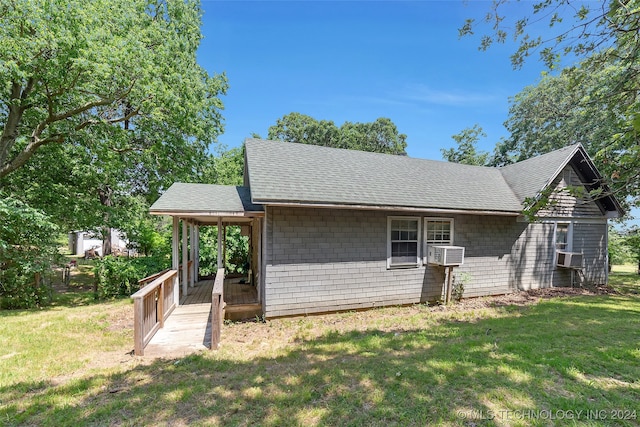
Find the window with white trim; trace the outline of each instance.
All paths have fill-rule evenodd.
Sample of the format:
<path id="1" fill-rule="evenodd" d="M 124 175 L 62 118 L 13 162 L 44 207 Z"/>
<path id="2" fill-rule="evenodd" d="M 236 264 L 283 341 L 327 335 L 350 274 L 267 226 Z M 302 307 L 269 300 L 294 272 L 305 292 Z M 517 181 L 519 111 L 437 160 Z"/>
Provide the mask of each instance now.
<path id="1" fill-rule="evenodd" d="M 430 244 L 443 245 L 453 245 L 453 219 L 447 218 L 424 218 L 425 242 L 428 246 Z"/>
<path id="2" fill-rule="evenodd" d="M 420 261 L 419 256 L 420 226 L 419 228 L 420 217 L 388 217 L 387 261 L 387 268 L 398 267 L 405 267 L 418 266 Z"/>
<path id="3" fill-rule="evenodd" d="M 556 250 L 566 252 L 570 252 L 572 248 L 572 223 L 567 222 L 565 223 L 560 222 L 556 222 L 555 227 L 555 246 Z"/>

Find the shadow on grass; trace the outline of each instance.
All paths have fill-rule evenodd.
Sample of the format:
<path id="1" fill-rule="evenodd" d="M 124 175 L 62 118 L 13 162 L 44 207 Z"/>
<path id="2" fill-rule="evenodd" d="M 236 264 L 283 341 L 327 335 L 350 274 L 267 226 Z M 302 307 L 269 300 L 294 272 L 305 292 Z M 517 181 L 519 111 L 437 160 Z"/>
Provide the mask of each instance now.
<path id="1" fill-rule="evenodd" d="M 610 275 L 609 284 L 614 289 L 618 292 L 622 294 L 633 295 L 640 295 L 640 275 L 638 275 L 636 271 L 618 271 Z"/>
<path id="2" fill-rule="evenodd" d="M 399 331 L 329 332 L 318 338 L 297 343 L 281 356 L 243 361 L 224 359 L 216 352 L 208 352 L 175 360 L 159 360 L 116 374 L 96 374 L 58 386 L 48 383 L 23 383 L 0 389 L 0 420 L 7 425 L 274 425 L 430 425 L 439 423 L 461 425 L 564 424 L 564 420 L 535 419 L 538 410 L 561 411 L 582 411 L 583 422 L 591 410 L 593 425 L 638 425 L 637 419 L 623 421 L 607 419 L 593 420 L 593 411 L 634 410 L 640 397 L 638 356 L 639 299 L 601 296 L 547 301 L 511 313 L 504 317 L 468 322 L 446 322 L 424 330 Z M 532 419 L 508 411 L 531 411 Z"/>

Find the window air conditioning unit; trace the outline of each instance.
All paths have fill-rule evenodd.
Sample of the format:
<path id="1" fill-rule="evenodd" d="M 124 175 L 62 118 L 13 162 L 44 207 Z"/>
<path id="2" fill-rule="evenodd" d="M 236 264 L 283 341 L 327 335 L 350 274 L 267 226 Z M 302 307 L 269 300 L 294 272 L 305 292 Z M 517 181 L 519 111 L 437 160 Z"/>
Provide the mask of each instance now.
<path id="1" fill-rule="evenodd" d="M 565 268 L 580 269 L 582 268 L 583 260 L 583 255 L 584 254 L 580 253 L 557 251 L 557 266 Z"/>
<path id="2" fill-rule="evenodd" d="M 464 254 L 465 248 L 457 246 L 444 246 L 428 245 L 428 263 L 431 264 L 443 266 L 453 266 L 462 265 L 464 261 Z"/>

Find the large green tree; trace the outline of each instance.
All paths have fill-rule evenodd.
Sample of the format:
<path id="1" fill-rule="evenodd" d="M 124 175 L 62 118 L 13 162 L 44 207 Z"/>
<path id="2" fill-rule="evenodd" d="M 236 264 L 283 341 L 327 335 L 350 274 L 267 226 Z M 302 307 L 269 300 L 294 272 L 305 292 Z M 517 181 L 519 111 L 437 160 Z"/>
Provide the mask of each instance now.
<path id="1" fill-rule="evenodd" d="M 174 180 L 188 180 L 193 177 L 209 146 L 222 129 L 219 96 L 227 90 L 225 76 L 209 76 L 196 62 L 196 52 L 200 39 L 201 10 L 197 1 L 125 0 L 84 2 L 73 0 L 43 1 L 18 1 L 0 0 L 0 127 L 0 188 L 51 214 L 58 222 L 68 228 L 104 228 L 106 238 L 110 227 L 123 227 L 130 221 L 129 214 L 138 197 L 151 201 Z"/>
<path id="2" fill-rule="evenodd" d="M 202 183 L 225 185 L 243 185 L 244 163 L 244 145 L 228 149 L 225 145 L 216 147 L 215 154 L 210 154 L 202 165 L 202 171 L 198 181 Z"/>
<path id="3" fill-rule="evenodd" d="M 199 143 L 204 149 L 220 130 L 220 101 L 217 96 L 226 89 L 224 76 L 209 76 L 196 62 L 195 53 L 200 40 L 201 12 L 197 1 L 127 0 L 97 0 L 89 2 L 74 0 L 42 1 L 0 0 L 0 122 L 2 129 L 0 140 L 0 178 L 21 168 L 41 147 L 51 144 L 80 144 L 91 152 L 103 144 L 115 152 L 130 153 L 145 151 L 158 165 L 157 171 L 166 163 L 181 158 L 181 152 Z"/>
<path id="4" fill-rule="evenodd" d="M 0 197 L 0 308 L 19 308 L 30 307 L 44 303 L 46 291 L 42 285 L 40 273 L 46 269 L 54 260 L 57 254 L 56 241 L 57 226 L 44 214 L 11 197 Z"/>
<path id="5" fill-rule="evenodd" d="M 496 146 L 495 163 L 499 165 L 512 163 L 571 144 L 580 142 L 593 154 L 610 145 L 617 130 L 619 111 L 616 107 L 602 108 L 601 102 L 594 102 L 593 93 L 607 87 L 610 75 L 616 71 L 609 67 L 587 76 L 580 76 L 579 68 L 566 68 L 558 75 L 545 74 L 536 85 L 529 86 L 510 99 L 509 117 L 504 124 L 511 136 Z"/>
<path id="6" fill-rule="evenodd" d="M 611 85 L 615 85 L 620 69 L 615 66 L 606 67 L 594 72 L 587 72 L 579 66 L 564 69 L 559 75 L 545 75 L 537 85 L 528 87 L 512 98 L 508 119 L 504 124 L 510 133 L 509 137 L 498 143 L 492 161 L 493 165 L 504 165 L 579 142 L 583 144 L 605 177 L 607 183 L 620 200 L 635 204 L 640 196 L 640 153 L 638 142 L 633 140 L 633 135 L 625 131 L 626 113 L 626 104 L 609 103 L 600 94 L 612 90 Z"/>
<path id="7" fill-rule="evenodd" d="M 365 123 L 355 122 L 345 122 L 338 128 L 333 121 L 321 120 L 319 121 L 307 115 L 294 112 L 284 116 L 277 120 L 275 124 L 268 129 L 268 139 L 308 144 L 365 151 L 402 155 L 406 154 L 406 135 L 399 133 L 395 124 L 389 118 L 379 118 L 372 122 Z"/>
<path id="8" fill-rule="evenodd" d="M 557 75 L 544 77 L 538 86 L 528 88 L 514 98 L 507 126 L 511 132 L 511 137 L 497 146 L 494 164 L 504 164 L 576 142 L 582 142 L 607 176 L 607 181 L 620 198 L 637 205 L 640 189 L 640 71 L 638 67 L 640 50 L 640 0 L 611 0 L 600 2 L 581 2 L 566 0 L 545 0 L 530 3 L 531 11 L 524 16 L 517 16 L 510 8 L 513 3 L 507 0 L 495 0 L 482 23 L 470 18 L 460 30 L 461 36 L 470 36 L 480 28 L 487 32 L 481 36 L 480 49 L 487 49 L 493 44 L 513 39 L 519 46 L 511 57 L 512 65 L 518 69 L 530 55 L 537 53 L 541 61 L 553 72 L 565 64 L 572 64 Z"/>

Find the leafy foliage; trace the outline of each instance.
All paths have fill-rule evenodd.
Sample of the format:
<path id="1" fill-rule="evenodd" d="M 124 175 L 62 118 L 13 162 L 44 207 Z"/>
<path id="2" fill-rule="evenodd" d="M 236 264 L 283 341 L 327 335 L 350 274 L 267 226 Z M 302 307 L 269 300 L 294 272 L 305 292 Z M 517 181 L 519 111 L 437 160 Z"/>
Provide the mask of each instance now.
<path id="1" fill-rule="evenodd" d="M 471 281 L 472 277 L 470 273 L 466 272 L 455 274 L 454 279 L 452 286 L 452 290 L 451 295 L 453 302 L 459 302 L 462 300 L 466 284 L 467 285 Z"/>
<path id="2" fill-rule="evenodd" d="M 268 129 L 268 139 L 348 149 L 402 155 L 406 155 L 406 135 L 399 133 L 394 123 L 389 118 L 379 118 L 370 123 L 346 122 L 338 128 L 333 121 L 321 120 L 319 121 L 309 116 L 295 112 L 284 116 L 277 120 L 276 124 Z"/>
<path id="3" fill-rule="evenodd" d="M 533 3 L 531 13 L 519 19 L 507 12 L 510 4 L 509 0 L 498 0 L 493 3 L 484 23 L 490 25 L 489 33 L 481 36 L 480 49 L 487 49 L 494 43 L 504 43 L 510 35 L 520 46 L 511 58 L 514 67 L 519 68 L 530 55 L 537 52 L 548 68 L 554 70 L 568 60 L 579 60 L 576 65 L 566 68 L 557 76 L 545 76 L 537 86 L 528 88 L 515 97 L 506 126 L 511 132 L 511 137 L 497 146 L 493 164 L 505 164 L 577 142 L 582 142 L 608 179 L 608 183 L 620 200 L 627 200 L 637 205 L 640 192 L 640 102 L 639 96 L 640 76 L 637 65 L 640 61 L 640 44 L 637 37 L 640 32 L 640 3 L 636 0 L 581 3 L 567 0 L 546 0 Z M 472 35 L 479 24 L 470 18 L 460 30 L 460 36 Z M 536 27 L 545 20 L 554 36 L 543 38 Z"/>
<path id="4" fill-rule="evenodd" d="M 131 218 L 124 227 L 120 228 L 129 242 L 129 248 L 136 250 L 139 255 L 169 258 L 171 251 L 171 225 L 169 219 L 165 217 L 151 216 L 148 212 L 148 206 L 144 201 L 138 199 L 138 204 L 128 206 L 128 211 Z"/>
<path id="5" fill-rule="evenodd" d="M 518 49 L 511 56 L 511 62 L 514 68 L 520 68 L 531 55 L 537 53 L 540 61 L 551 69 L 557 66 L 563 56 L 583 57 L 605 50 L 613 46 L 617 52 L 610 51 L 609 56 L 617 58 L 630 65 L 636 62 L 640 49 L 637 45 L 636 35 L 640 29 L 640 11 L 637 0 L 611 0 L 600 2 L 579 2 L 568 0 L 541 0 L 530 3 L 531 7 L 530 13 L 525 16 L 517 17 L 515 12 L 509 9 L 512 2 L 508 0 L 497 0 L 492 2 L 490 9 L 481 22 L 468 18 L 458 32 L 461 37 L 473 35 L 479 26 L 487 26 L 491 30 L 481 36 L 479 49 L 486 50 L 496 43 L 504 43 L 510 38 L 518 43 Z M 545 20 L 551 36 L 538 34 Z"/>
<path id="6" fill-rule="evenodd" d="M 480 137 L 486 137 L 486 134 L 477 123 L 471 128 L 464 129 L 461 133 L 452 136 L 458 145 L 457 149 L 452 148 L 448 149 L 441 149 L 443 157 L 446 161 L 457 163 L 472 165 L 483 166 L 487 165 L 489 157 L 489 153 L 477 150 L 476 145 Z"/>
<path id="7" fill-rule="evenodd" d="M 26 308 L 42 304 L 47 291 L 42 283 L 36 282 L 36 273 L 41 273 L 49 269 L 56 260 L 57 256 L 57 249 L 56 240 L 59 230 L 49 217 L 40 211 L 34 209 L 21 202 L 10 197 L 2 196 L 0 200 L 0 308 Z"/>
<path id="8" fill-rule="evenodd" d="M 640 165 L 640 153 L 637 143 L 630 143 L 620 131 L 625 113 L 617 104 L 608 104 L 601 94 L 608 91 L 616 81 L 619 68 L 609 67 L 594 73 L 588 73 L 579 67 L 565 69 L 559 76 L 545 76 L 538 85 L 527 87 L 512 99 L 509 118 L 504 124 L 510 132 L 509 137 L 497 144 L 491 164 L 503 165 L 548 152 L 578 142 L 582 143 L 606 178 L 606 182 L 622 202 L 635 203 L 640 195 L 640 182 L 638 172 Z"/>
<path id="9" fill-rule="evenodd" d="M 236 226 L 228 226 L 226 229 L 226 254 L 225 273 L 247 273 L 249 268 L 247 263 L 249 252 L 249 244 L 248 237 L 242 236 L 240 227 Z M 217 259 L 218 255 L 217 246 L 217 237 L 218 233 L 217 226 L 211 226 L 209 227 L 202 227 L 200 233 L 200 246 L 199 250 L 200 274 L 204 276 L 214 275 L 217 270 Z"/>
<path id="10" fill-rule="evenodd" d="M 612 265 L 623 265 L 632 261 L 632 252 L 630 251 L 627 233 L 620 233 L 614 227 L 609 227 L 608 242 L 609 264 Z"/>
<path id="11" fill-rule="evenodd" d="M 640 274 L 640 227 L 637 226 L 627 231 L 625 241 L 625 243 L 627 246 L 638 266 L 637 273 Z"/>
<path id="12" fill-rule="evenodd" d="M 199 1 L 133 0 L 99 0 L 88 2 L 76 0 L 57 0 L 52 2 L 0 0 L 0 182 L 3 192 L 43 212 L 64 230 L 97 230 L 108 240 L 111 227 L 124 230 L 136 238 L 141 252 L 164 252 L 155 222 L 144 212 L 161 191 L 177 180 L 189 182 L 195 178 L 211 144 L 222 131 L 220 95 L 226 93 L 227 83 L 224 75 L 210 75 L 196 63 L 196 53 L 200 40 L 201 11 Z"/>
<path id="13" fill-rule="evenodd" d="M 97 260 L 94 268 L 94 272 L 97 286 L 97 296 L 102 299 L 126 296 L 130 296 L 138 290 L 138 280 L 163 270 L 170 267 L 170 263 L 167 257 L 146 257 L 132 258 L 107 256 L 100 260 Z"/>
<path id="14" fill-rule="evenodd" d="M 244 161 L 244 144 L 243 146 L 229 149 L 223 146 L 217 147 L 217 155 L 210 154 L 204 163 L 203 170 L 199 182 L 206 183 L 224 185 L 243 185 Z"/>
<path id="15" fill-rule="evenodd" d="M 127 152 L 140 161 L 156 161 L 158 166 L 150 171 L 138 170 L 139 174 L 161 174 L 161 166 L 168 166 L 182 150 L 203 149 L 220 130 L 219 110 L 222 106 L 217 96 L 227 88 L 224 76 L 210 77 L 194 60 L 200 37 L 200 10 L 197 1 L 169 2 L 158 0 L 102 0 L 87 2 L 76 0 L 59 0 L 54 2 L 4 1 L 0 5 L 2 24 L 0 28 L 0 79 L 3 83 L 0 93 L 4 106 L 0 111 L 3 132 L 0 141 L 0 178 L 23 166 L 40 147 L 54 143 L 81 144 L 99 158 L 103 147 L 118 153 Z"/>

